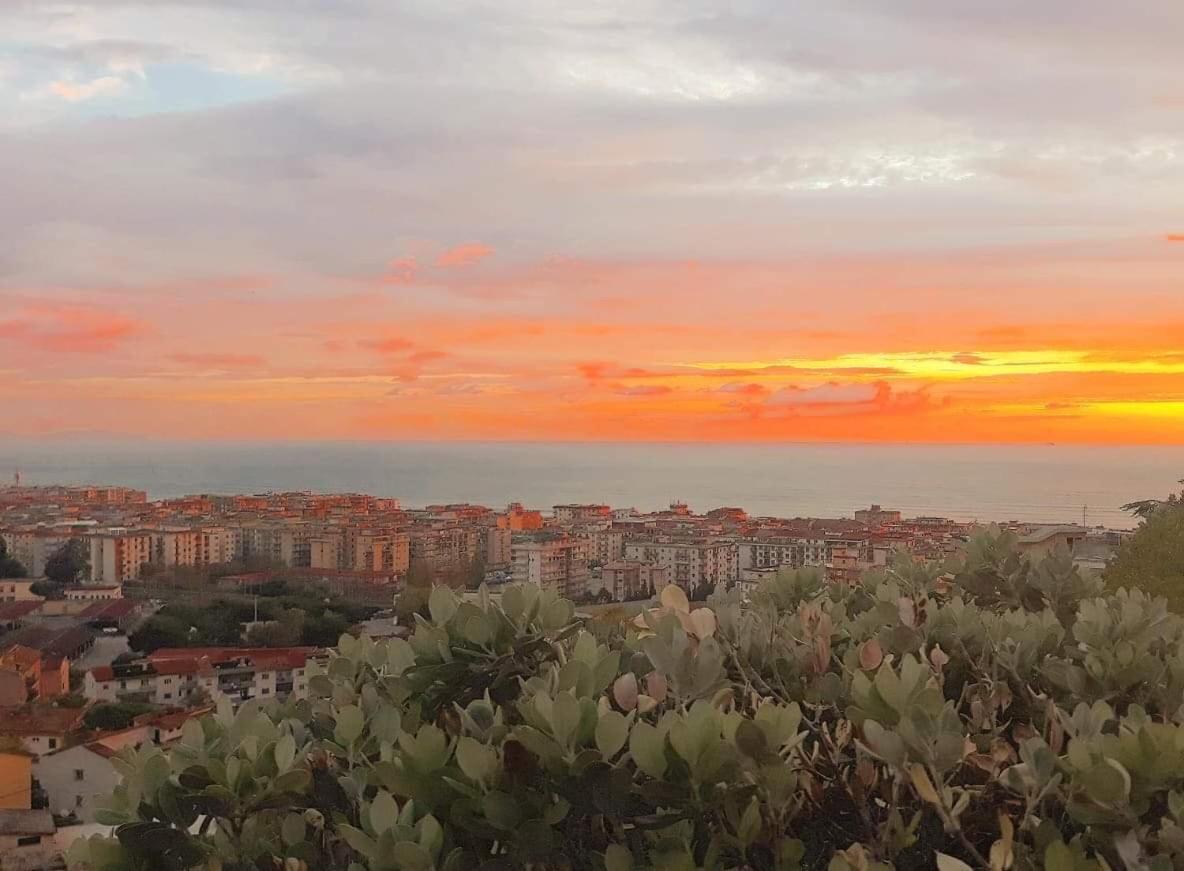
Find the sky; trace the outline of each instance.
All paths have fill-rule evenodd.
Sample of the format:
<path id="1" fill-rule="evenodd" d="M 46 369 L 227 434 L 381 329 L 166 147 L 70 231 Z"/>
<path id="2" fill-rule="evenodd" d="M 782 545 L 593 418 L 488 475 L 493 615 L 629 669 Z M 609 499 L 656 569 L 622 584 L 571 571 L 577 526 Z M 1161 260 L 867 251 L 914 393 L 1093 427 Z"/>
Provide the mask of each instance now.
<path id="1" fill-rule="evenodd" d="M 176 439 L 449 439 L 811 441 L 1184 444 L 1184 3 L 1173 0 L 997 0 L 992 3 L 860 0 L 636 0 L 587 3 L 552 0 L 183 0 L 176 2 L 0 0 L 0 408 L 0 435 L 25 438 L 94 434 Z"/>

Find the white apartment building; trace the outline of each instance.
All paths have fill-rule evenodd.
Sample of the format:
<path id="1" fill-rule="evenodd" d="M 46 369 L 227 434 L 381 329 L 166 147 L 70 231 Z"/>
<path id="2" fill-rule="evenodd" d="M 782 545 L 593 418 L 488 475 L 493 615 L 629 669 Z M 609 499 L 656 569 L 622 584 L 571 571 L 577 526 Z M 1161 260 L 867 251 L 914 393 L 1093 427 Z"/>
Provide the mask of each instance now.
<path id="1" fill-rule="evenodd" d="M 517 538 L 512 543 L 513 581 L 520 583 L 529 583 L 542 587 L 553 588 L 569 598 L 582 596 L 587 590 L 588 573 L 586 545 L 582 540 L 561 535 L 544 534 Z"/>
<path id="2" fill-rule="evenodd" d="M 739 575 L 737 565 L 736 548 L 733 542 L 721 539 L 689 539 L 662 537 L 649 539 L 628 540 L 625 544 L 625 559 L 629 561 L 655 563 L 666 569 L 668 582 L 677 584 L 689 593 L 704 584 L 714 585 L 736 580 Z"/>
<path id="3" fill-rule="evenodd" d="M 317 651 L 311 648 L 196 648 L 189 651 L 183 649 L 158 651 L 149 657 L 132 663 L 97 667 L 86 672 L 82 694 L 94 701 L 140 701 L 163 705 L 184 704 L 194 692 L 202 691 L 210 700 L 225 695 L 236 703 L 250 699 L 285 698 L 293 693 L 302 698 L 307 692 L 309 663 Z"/>

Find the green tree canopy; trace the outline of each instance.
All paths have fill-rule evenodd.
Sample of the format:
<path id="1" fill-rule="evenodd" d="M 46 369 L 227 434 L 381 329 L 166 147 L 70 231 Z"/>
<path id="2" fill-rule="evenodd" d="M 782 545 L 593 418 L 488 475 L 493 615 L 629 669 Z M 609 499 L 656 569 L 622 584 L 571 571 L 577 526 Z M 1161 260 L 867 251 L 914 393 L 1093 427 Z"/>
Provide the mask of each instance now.
<path id="1" fill-rule="evenodd" d="M 6 542 L 4 538 L 0 536 L 0 578 L 22 578 L 27 576 L 27 572 L 26 567 L 15 558 L 9 555 Z"/>
<path id="2" fill-rule="evenodd" d="M 90 569 L 89 552 L 86 542 L 78 538 L 67 541 L 46 559 L 45 576 L 55 583 L 64 585 L 74 583 L 84 578 Z"/>
<path id="3" fill-rule="evenodd" d="M 1184 610 L 1184 501 L 1175 497 L 1156 502 L 1154 508 L 1143 514 L 1144 520 L 1136 532 L 1120 545 L 1118 552 L 1103 574 L 1107 585 L 1111 589 L 1122 587 L 1139 589 L 1153 595 L 1164 596 L 1174 608 Z"/>

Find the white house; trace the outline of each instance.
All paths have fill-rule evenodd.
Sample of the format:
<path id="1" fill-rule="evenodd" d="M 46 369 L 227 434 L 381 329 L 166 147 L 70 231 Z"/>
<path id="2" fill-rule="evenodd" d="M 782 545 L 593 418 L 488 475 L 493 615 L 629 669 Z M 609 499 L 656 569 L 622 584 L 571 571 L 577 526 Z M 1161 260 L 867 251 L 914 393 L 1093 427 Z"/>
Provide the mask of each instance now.
<path id="1" fill-rule="evenodd" d="M 93 822 L 98 799 L 111 794 L 122 778 L 111 763 L 111 758 L 126 746 L 136 746 L 152 740 L 152 729 L 145 724 L 105 735 L 93 741 L 43 755 L 33 764 L 33 773 L 48 797 L 48 809 L 55 814 L 66 815 L 72 813 L 84 822 Z"/>

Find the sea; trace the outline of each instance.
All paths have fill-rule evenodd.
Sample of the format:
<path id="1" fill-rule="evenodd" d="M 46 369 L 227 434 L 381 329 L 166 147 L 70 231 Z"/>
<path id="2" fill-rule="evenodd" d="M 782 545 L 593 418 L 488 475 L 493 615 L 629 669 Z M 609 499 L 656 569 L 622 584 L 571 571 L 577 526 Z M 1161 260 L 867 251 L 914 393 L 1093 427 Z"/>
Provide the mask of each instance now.
<path id="1" fill-rule="evenodd" d="M 197 493 L 239 494 L 289 490 L 362 493 L 399 498 L 406 507 L 468 501 L 500 508 L 512 500 L 538 509 L 572 501 L 653 510 L 679 500 L 699 512 L 722 506 L 740 506 L 751 514 L 788 517 L 843 517 L 874 503 L 915 516 L 944 516 L 960 520 L 1076 523 L 1130 529 L 1136 522 L 1120 506 L 1134 500 L 1163 497 L 1178 490 L 1184 471 L 1184 447 L 815 444 L 367 442 L 200 443 L 56 439 L 39 442 L 0 440 L 0 482 L 18 470 L 24 484 L 119 484 L 146 490 L 153 500 Z"/>

